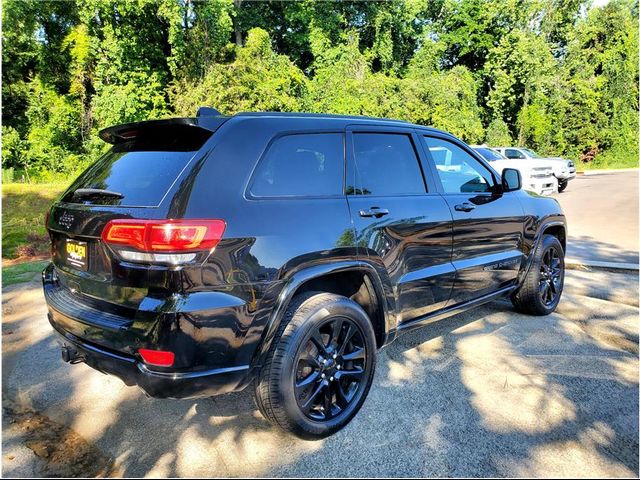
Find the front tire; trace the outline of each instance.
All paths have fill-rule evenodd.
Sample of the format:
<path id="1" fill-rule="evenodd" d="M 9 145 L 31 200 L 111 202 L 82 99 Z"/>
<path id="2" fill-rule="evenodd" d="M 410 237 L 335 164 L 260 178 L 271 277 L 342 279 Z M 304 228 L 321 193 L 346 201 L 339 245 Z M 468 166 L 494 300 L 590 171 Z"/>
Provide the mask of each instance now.
<path id="1" fill-rule="evenodd" d="M 564 280 L 564 250 L 558 239 L 551 235 L 544 235 L 535 252 L 531 266 L 520 289 L 510 298 L 516 310 L 522 313 L 534 315 L 547 315 L 555 311 L 560 299 L 563 290 Z"/>
<path id="2" fill-rule="evenodd" d="M 348 424 L 362 406 L 370 388 L 374 376 L 376 344 L 373 328 L 368 316 L 357 303 L 345 297 L 330 293 L 310 292 L 295 297 L 287 309 L 266 361 L 255 382 L 254 394 L 258 408 L 267 419 L 284 430 L 304 439 L 318 439 L 333 434 Z"/>
<path id="3" fill-rule="evenodd" d="M 558 183 L 558 192 L 561 193 L 565 190 L 568 185 L 568 181 L 562 181 Z"/>

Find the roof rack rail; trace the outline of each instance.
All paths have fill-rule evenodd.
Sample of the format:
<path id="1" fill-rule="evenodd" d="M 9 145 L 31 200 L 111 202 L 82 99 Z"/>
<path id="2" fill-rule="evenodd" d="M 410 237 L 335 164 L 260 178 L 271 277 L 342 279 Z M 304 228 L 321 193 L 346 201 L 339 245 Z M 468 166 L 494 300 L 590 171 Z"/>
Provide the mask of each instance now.
<path id="1" fill-rule="evenodd" d="M 404 120 L 375 117 L 363 115 L 328 114 L 322 113 L 298 112 L 283 112 L 261 111 L 259 112 L 238 112 L 233 116 L 270 116 L 293 117 L 327 118 L 363 120 L 378 120 L 406 124 L 411 122 Z"/>
<path id="2" fill-rule="evenodd" d="M 207 116 L 221 116 L 222 114 L 217 110 L 211 107 L 203 106 L 202 106 L 198 108 L 197 112 L 196 117 Z"/>

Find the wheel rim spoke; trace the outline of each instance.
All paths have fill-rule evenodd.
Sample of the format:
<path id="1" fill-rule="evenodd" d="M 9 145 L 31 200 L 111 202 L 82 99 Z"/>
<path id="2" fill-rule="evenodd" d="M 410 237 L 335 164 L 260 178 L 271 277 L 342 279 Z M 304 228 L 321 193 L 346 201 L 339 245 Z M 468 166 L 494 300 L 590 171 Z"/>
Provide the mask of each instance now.
<path id="1" fill-rule="evenodd" d="M 348 406 L 349 402 L 349 400 L 342 386 L 341 382 L 337 381 L 335 389 L 336 397 L 336 402 L 342 411 L 343 410 Z"/>
<path id="2" fill-rule="evenodd" d="M 300 358 L 300 361 L 304 362 L 313 368 L 318 368 L 321 366 L 319 360 L 315 357 L 310 354 Z"/>
<path id="3" fill-rule="evenodd" d="M 324 382 L 320 382 L 316 388 L 312 393 L 307 399 L 303 405 L 302 407 L 304 411 L 308 411 L 312 406 L 313 402 L 320 393 L 324 390 L 326 385 Z"/>
<path id="4" fill-rule="evenodd" d="M 310 340 L 316 347 L 322 355 L 326 357 L 328 354 L 327 350 L 327 346 L 324 343 L 319 331 L 315 331 L 313 335 Z"/>
<path id="5" fill-rule="evenodd" d="M 332 325 L 331 334 L 328 345 L 328 347 L 332 349 L 336 349 L 338 345 L 339 340 L 341 331 L 344 323 L 342 319 L 338 317 Z"/>
<path id="6" fill-rule="evenodd" d="M 337 380 L 341 380 L 345 378 L 351 380 L 360 381 L 364 375 L 364 370 L 359 368 L 351 370 L 344 370 L 337 373 L 336 376 Z"/>
<path id="7" fill-rule="evenodd" d="M 345 333 L 342 340 L 341 340 L 339 345 L 338 352 L 337 350 L 338 355 L 343 355 L 348 344 L 355 332 L 355 328 L 350 324 L 349 324 Z"/>
<path id="8" fill-rule="evenodd" d="M 320 372 L 316 371 L 314 371 L 308 376 L 302 380 L 297 382 L 296 383 L 296 388 L 299 389 L 304 389 L 310 385 L 316 382 L 320 379 Z"/>
<path id="9" fill-rule="evenodd" d="M 332 418 L 332 394 L 331 389 L 328 385 L 324 392 L 324 403 L 323 401 L 324 415 L 325 419 L 329 419 Z"/>
<path id="10" fill-rule="evenodd" d="M 358 348 L 353 351 L 352 352 L 347 354 L 343 354 L 342 357 L 345 361 L 364 360 L 366 357 L 364 348 Z"/>
<path id="11" fill-rule="evenodd" d="M 543 300 L 546 298 L 547 288 L 548 290 L 548 283 L 547 285 L 546 281 L 542 281 L 540 285 L 540 294 Z"/>

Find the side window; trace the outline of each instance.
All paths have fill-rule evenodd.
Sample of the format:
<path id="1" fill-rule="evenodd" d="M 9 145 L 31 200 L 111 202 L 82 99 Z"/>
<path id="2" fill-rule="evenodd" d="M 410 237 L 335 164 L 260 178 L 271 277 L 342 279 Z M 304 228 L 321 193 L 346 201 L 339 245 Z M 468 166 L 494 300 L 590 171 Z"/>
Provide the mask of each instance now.
<path id="1" fill-rule="evenodd" d="M 323 196 L 342 195 L 342 184 L 344 165 L 344 150 L 343 135 L 339 133 L 320 133 L 316 134 L 294 134 L 281 137 L 274 141 L 256 169 L 250 189 L 252 195 L 263 197 L 290 196 Z"/>
<path id="2" fill-rule="evenodd" d="M 446 140 L 430 137 L 424 137 L 425 142 L 435 163 L 445 193 L 477 193 L 490 192 L 493 184 L 492 175 L 490 171 L 460 147 Z"/>
<path id="3" fill-rule="evenodd" d="M 526 157 L 520 151 L 513 149 L 505 149 L 505 156 L 510 159 L 523 159 Z"/>
<path id="4" fill-rule="evenodd" d="M 363 195 L 386 196 L 414 194 L 424 194 L 426 190 L 417 154 L 410 136 L 406 134 L 368 133 L 353 133 L 354 158 L 348 158 L 347 167 L 348 174 L 346 191 L 347 195 Z"/>

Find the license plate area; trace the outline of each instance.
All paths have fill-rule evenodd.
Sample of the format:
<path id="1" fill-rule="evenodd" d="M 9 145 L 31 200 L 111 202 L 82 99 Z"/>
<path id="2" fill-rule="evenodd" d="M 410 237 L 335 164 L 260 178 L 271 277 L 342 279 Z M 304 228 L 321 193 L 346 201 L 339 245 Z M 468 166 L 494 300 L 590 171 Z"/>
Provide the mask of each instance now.
<path id="1" fill-rule="evenodd" d="M 88 246 L 87 242 L 78 241 L 69 239 L 66 239 L 64 255 L 65 261 L 68 265 L 78 270 L 87 271 L 88 267 Z"/>

